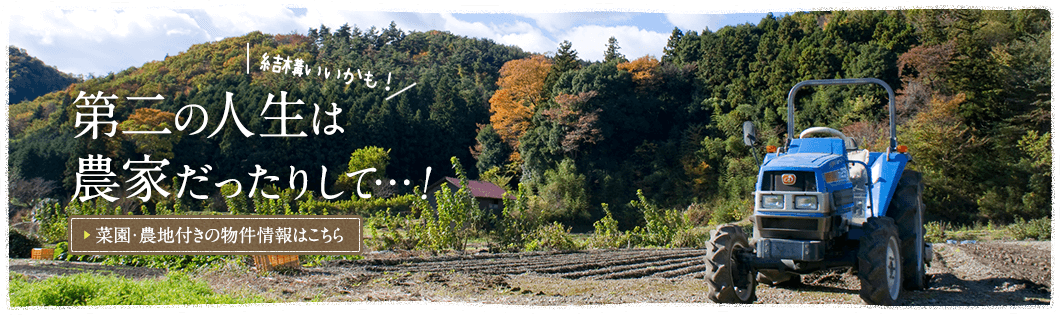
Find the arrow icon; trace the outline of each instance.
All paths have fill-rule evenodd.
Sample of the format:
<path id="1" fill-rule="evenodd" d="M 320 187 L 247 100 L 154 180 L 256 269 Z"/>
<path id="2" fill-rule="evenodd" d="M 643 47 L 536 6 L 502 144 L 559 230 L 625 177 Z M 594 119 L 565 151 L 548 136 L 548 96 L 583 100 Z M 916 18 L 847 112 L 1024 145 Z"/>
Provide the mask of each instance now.
<path id="1" fill-rule="evenodd" d="M 90 235 L 87 231 L 83 231 L 84 233 L 84 239 L 87 239 Z"/>

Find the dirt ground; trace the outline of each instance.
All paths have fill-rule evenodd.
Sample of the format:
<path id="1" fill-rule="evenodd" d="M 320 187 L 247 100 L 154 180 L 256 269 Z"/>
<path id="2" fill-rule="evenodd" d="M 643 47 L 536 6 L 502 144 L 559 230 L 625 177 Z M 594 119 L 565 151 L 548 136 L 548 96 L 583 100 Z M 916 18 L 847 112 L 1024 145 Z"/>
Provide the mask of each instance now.
<path id="1" fill-rule="evenodd" d="M 631 303 L 708 303 L 703 275 L 705 249 L 624 249 L 565 252 L 546 252 L 434 256 L 389 252 L 367 254 L 364 260 L 330 262 L 323 266 L 273 272 L 258 272 L 237 264 L 200 272 L 199 277 L 209 282 L 216 290 L 235 295 L 256 294 L 280 301 L 423 301 L 489 303 L 531 305 L 573 305 Z M 902 304 L 907 305 L 947 306 L 1020 305 L 1051 304 L 1051 248 L 1049 242 L 983 242 L 976 244 L 935 244 L 935 258 L 927 271 L 931 279 L 926 290 L 905 292 Z M 757 304 L 861 304 L 857 276 L 845 269 L 834 269 L 803 276 L 801 284 L 783 287 L 757 286 Z M 11 259 L 10 271 L 38 279 L 52 275 L 85 272 L 111 273 L 132 278 L 151 278 L 165 274 L 161 269 L 100 266 L 96 264 Z"/>

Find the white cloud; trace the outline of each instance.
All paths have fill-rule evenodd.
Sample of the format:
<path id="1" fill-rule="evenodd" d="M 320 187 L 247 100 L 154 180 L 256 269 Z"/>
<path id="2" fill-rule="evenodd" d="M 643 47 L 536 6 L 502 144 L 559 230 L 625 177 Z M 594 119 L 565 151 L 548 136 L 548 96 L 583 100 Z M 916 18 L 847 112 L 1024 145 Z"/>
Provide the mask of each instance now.
<path id="1" fill-rule="evenodd" d="M 668 21 L 686 32 L 690 30 L 700 32 L 709 27 L 711 31 L 718 31 L 724 20 L 724 15 L 718 14 L 689 14 L 667 13 L 666 17 Z"/>
<path id="2" fill-rule="evenodd" d="M 612 36 L 617 39 L 620 47 L 619 51 L 629 59 L 635 59 L 648 54 L 659 58 L 670 34 L 666 34 L 644 30 L 634 26 L 623 26 L 607 27 L 595 25 L 574 27 L 559 37 L 560 40 L 567 40 L 571 41 L 573 49 L 577 50 L 580 59 L 595 61 L 602 61 L 608 40 Z"/>
<path id="3" fill-rule="evenodd" d="M 634 14 L 625 12 L 572 12 L 570 13 L 517 13 L 516 15 L 528 18 L 533 19 L 538 26 L 551 33 L 562 31 L 578 25 L 591 24 L 610 24 L 624 22 L 631 20 Z"/>
<path id="4" fill-rule="evenodd" d="M 500 38 L 494 40 L 499 43 L 507 45 L 514 45 L 531 52 L 540 53 L 554 52 L 558 47 L 558 43 L 545 36 L 540 30 L 535 29 L 531 31 L 523 33 L 513 33 L 501 35 Z"/>
<path id="5" fill-rule="evenodd" d="M 23 10 L 12 16 L 10 38 L 11 43 L 23 48 L 49 65 L 54 65 L 62 71 L 84 74 L 92 73 L 101 74 L 112 71 L 116 72 L 132 66 L 138 66 L 148 61 L 162 59 L 165 55 L 179 52 L 194 44 L 203 42 L 206 34 L 197 26 L 195 20 L 187 15 L 170 10 L 149 9 L 101 10 L 87 10 L 83 9 L 63 10 L 52 9 L 36 11 Z"/>
<path id="6" fill-rule="evenodd" d="M 451 32 L 454 34 L 477 38 L 497 38 L 498 33 L 496 27 L 492 27 L 480 22 L 468 22 L 462 21 L 447 13 L 443 13 L 440 17 L 444 20 L 443 29 Z"/>

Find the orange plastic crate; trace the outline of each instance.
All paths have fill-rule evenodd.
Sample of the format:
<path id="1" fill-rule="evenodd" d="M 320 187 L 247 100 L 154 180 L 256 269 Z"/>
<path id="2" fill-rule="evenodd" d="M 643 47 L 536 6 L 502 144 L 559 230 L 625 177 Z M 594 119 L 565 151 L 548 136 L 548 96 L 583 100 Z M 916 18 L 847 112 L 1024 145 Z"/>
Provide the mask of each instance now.
<path id="1" fill-rule="evenodd" d="M 31 254 L 31 259 L 44 260 L 50 260 L 54 258 L 54 249 L 48 248 L 33 248 Z"/>
<path id="2" fill-rule="evenodd" d="M 253 255 L 254 265 L 260 270 L 265 270 L 265 271 L 278 269 L 278 267 L 297 268 L 301 267 L 299 257 L 298 255 Z"/>

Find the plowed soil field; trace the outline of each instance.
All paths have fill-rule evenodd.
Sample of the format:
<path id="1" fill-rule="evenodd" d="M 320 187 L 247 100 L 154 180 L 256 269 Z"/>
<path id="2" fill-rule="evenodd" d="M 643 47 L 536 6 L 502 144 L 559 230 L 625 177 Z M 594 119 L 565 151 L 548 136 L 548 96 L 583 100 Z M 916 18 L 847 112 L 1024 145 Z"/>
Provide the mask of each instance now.
<path id="1" fill-rule="evenodd" d="M 619 249 L 564 252 L 545 252 L 430 256 L 407 252 L 379 252 L 366 255 L 366 259 L 333 261 L 321 266 L 274 272 L 257 272 L 239 264 L 198 273 L 217 290 L 236 295 L 247 294 L 263 295 L 279 301 L 436 301 L 536 305 L 573 305 L 627 303 L 708 303 L 703 278 L 705 249 Z M 961 306 L 966 305 L 1048 305 L 1051 300 L 1051 250 L 1049 242 L 982 242 L 977 244 L 935 244 L 935 257 L 928 271 L 930 280 L 928 289 L 904 292 L 903 305 Z M 757 289 L 758 303 L 775 304 L 860 304 L 858 276 L 847 269 L 833 269 L 802 276 L 801 282 L 779 288 L 760 284 Z M 12 260 L 10 271 L 34 278 L 77 272 L 115 273 L 131 277 L 156 277 L 162 272 L 147 268 L 133 269 L 61 262 L 33 262 L 25 260 Z"/>

